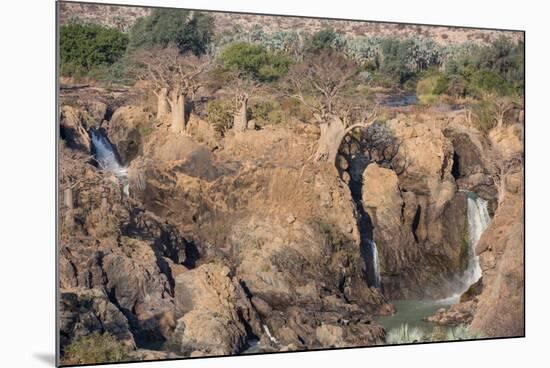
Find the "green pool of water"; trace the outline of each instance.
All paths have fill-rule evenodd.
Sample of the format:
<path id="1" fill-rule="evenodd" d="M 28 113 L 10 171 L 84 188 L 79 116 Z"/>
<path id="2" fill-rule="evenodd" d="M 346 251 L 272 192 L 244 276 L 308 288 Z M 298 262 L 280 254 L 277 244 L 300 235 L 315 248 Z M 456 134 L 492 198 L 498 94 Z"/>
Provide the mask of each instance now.
<path id="1" fill-rule="evenodd" d="M 394 328 L 397 328 L 406 323 L 410 327 L 415 327 L 423 329 L 430 332 L 436 324 L 424 321 L 423 319 L 434 314 L 438 310 L 441 308 L 447 308 L 458 301 L 451 298 L 449 299 L 439 300 L 398 300 L 390 301 L 396 308 L 396 313 L 391 316 L 379 316 L 374 319 L 388 331 Z"/>

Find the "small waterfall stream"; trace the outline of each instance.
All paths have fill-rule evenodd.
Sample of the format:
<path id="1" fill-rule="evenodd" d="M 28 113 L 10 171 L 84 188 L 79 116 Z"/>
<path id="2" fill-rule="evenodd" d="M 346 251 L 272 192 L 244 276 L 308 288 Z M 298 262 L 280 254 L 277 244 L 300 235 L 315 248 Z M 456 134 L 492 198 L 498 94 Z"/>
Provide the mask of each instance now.
<path id="1" fill-rule="evenodd" d="M 363 180 L 362 175 L 365 169 L 368 164 L 368 160 L 358 158 L 350 164 L 349 172 L 350 176 L 349 188 L 357 210 L 357 220 L 360 236 L 360 249 L 362 257 L 365 263 L 365 272 L 367 280 L 369 286 L 381 289 L 382 285 L 380 274 L 380 263 L 377 246 L 374 240 L 373 225 L 370 217 L 364 207 L 362 201 Z"/>
<path id="2" fill-rule="evenodd" d="M 479 256 L 476 255 L 475 250 L 481 236 L 488 226 L 491 220 L 488 210 L 488 202 L 485 200 L 479 197 L 474 193 L 468 191 L 467 196 L 468 230 L 469 236 L 470 255 L 467 269 L 464 275 L 464 281 L 467 287 L 471 286 L 481 278 L 482 272 L 479 262 Z"/>
<path id="3" fill-rule="evenodd" d="M 129 187 L 127 177 L 127 168 L 121 165 L 114 147 L 105 135 L 93 128 L 90 132 L 94 155 L 101 169 L 113 173 L 121 182 L 123 186 L 123 191 L 128 197 L 129 193 Z"/>
<path id="4" fill-rule="evenodd" d="M 373 270 L 374 276 L 374 287 L 379 288 L 381 288 L 380 267 L 380 263 L 378 255 L 378 251 L 377 246 L 374 240 L 369 240 L 368 243 L 370 247 L 372 255 Z"/>
<path id="5" fill-rule="evenodd" d="M 482 198 L 478 197 L 474 192 L 466 191 L 462 191 L 466 194 L 467 206 L 468 240 L 469 250 L 468 264 L 466 270 L 456 278 L 457 284 L 456 288 L 451 296 L 437 300 L 394 300 L 390 301 L 396 306 L 397 313 L 391 316 L 379 316 L 376 320 L 383 325 L 386 330 L 399 327 L 406 323 L 409 326 L 417 327 L 429 331 L 433 329 L 433 325 L 423 319 L 432 315 L 441 308 L 447 308 L 454 304 L 458 303 L 462 294 L 481 278 L 482 272 L 479 261 L 479 256 L 476 255 L 475 250 L 481 236 L 488 226 L 491 220 L 488 210 L 488 202 Z"/>

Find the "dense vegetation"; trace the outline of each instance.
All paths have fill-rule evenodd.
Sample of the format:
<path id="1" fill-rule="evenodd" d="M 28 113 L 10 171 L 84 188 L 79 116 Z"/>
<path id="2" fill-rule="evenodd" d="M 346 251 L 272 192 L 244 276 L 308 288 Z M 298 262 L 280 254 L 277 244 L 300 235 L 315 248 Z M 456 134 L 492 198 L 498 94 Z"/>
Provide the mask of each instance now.
<path id="1" fill-rule="evenodd" d="M 220 62 L 224 68 L 237 71 L 249 77 L 265 82 L 274 81 L 286 73 L 291 62 L 289 58 L 281 54 L 268 51 L 264 46 L 255 44 L 250 44 L 242 42 L 237 42 L 231 44 L 222 51 L 220 57 Z"/>
<path id="2" fill-rule="evenodd" d="M 102 27 L 98 25 L 71 23 L 72 24 L 63 25 L 60 30 L 60 40 L 61 72 L 63 75 L 82 76 L 112 65 L 122 57 L 126 49 L 128 42 L 128 36 L 115 29 Z"/>
<path id="3" fill-rule="evenodd" d="M 269 84 L 277 90 L 281 90 L 287 74 L 294 65 L 305 65 L 307 61 L 328 53 L 348 60 L 356 71 L 355 86 L 362 89 L 363 95 L 373 88 L 414 91 L 420 103 L 426 105 L 443 102 L 467 104 L 472 112 L 472 122 L 485 132 L 500 123 L 511 107 L 520 105 L 524 87 L 524 45 L 502 37 L 485 46 L 468 43 L 443 46 L 426 37 L 415 36 L 403 39 L 392 37 L 343 36 L 330 27 L 312 34 L 296 31 L 265 32 L 259 24 L 246 33 L 236 27 L 234 31 L 215 35 L 213 18 L 205 13 L 180 10 L 155 9 L 149 16 L 139 19 L 126 35 L 117 30 L 94 25 L 72 23 L 61 27 L 61 74 L 78 78 L 87 77 L 109 83 L 130 83 L 135 80 L 135 55 L 144 50 L 155 50 L 174 47 L 182 54 L 207 55 L 215 62 L 208 75 L 210 85 L 219 89 L 240 84 L 241 92 L 254 84 Z M 247 109 L 248 115 L 260 125 L 288 120 L 289 101 L 282 102 L 280 95 L 275 101 L 254 101 Z M 234 107 L 233 100 L 212 102 L 207 109 L 211 121 L 219 132 L 229 129 Z"/>
<path id="4" fill-rule="evenodd" d="M 155 9 L 150 16 L 139 19 L 130 31 L 130 40 L 129 49 L 134 50 L 140 48 L 151 48 L 157 46 L 166 47 L 170 44 L 175 44 L 182 53 L 191 52 L 197 56 L 207 52 L 207 48 L 212 38 L 214 25 L 212 17 L 200 12 L 191 12 L 187 10 L 165 9 Z"/>

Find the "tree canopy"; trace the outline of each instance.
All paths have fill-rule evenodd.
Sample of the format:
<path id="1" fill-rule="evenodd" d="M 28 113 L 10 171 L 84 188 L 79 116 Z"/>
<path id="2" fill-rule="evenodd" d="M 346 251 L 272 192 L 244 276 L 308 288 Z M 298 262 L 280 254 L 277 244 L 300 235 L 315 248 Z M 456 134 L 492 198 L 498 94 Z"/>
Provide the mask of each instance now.
<path id="1" fill-rule="evenodd" d="M 138 48 L 166 47 L 171 44 L 176 45 L 181 53 L 191 52 L 197 56 L 206 53 L 208 45 L 212 39 L 214 27 L 214 22 L 212 17 L 204 13 L 185 10 L 165 9 L 155 9 L 149 16 L 140 18 L 132 28 L 130 32 L 130 43 L 129 47 L 132 51 Z"/>
<path id="2" fill-rule="evenodd" d="M 273 81 L 286 74 L 291 63 L 291 59 L 282 54 L 268 51 L 264 46 L 256 44 L 251 44 L 243 42 L 237 42 L 230 45 L 223 50 L 220 56 L 220 62 L 225 69 L 239 72 L 245 76 L 261 81 L 266 82 Z"/>
<path id="3" fill-rule="evenodd" d="M 90 24 L 70 23 L 61 27 L 60 32 L 60 51 L 62 68 L 62 72 L 76 72 L 78 71 L 89 72 L 95 67 L 111 65 L 122 57 L 126 49 L 128 42 L 128 36 L 121 32 L 113 28 L 108 28 L 97 25 Z"/>

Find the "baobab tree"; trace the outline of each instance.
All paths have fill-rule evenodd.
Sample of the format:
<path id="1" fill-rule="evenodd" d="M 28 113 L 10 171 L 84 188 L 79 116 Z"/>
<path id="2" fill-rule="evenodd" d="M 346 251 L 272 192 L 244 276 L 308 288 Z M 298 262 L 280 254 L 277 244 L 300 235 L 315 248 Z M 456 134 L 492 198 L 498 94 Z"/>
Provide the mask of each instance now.
<path id="1" fill-rule="evenodd" d="M 354 78 L 358 77 L 358 69 L 356 65 L 342 56 L 331 51 L 324 51 L 320 53 L 308 56 L 303 62 L 292 67 L 287 76 L 285 83 L 286 95 L 296 99 L 304 105 L 312 114 L 316 122 L 320 127 L 320 135 L 316 152 L 314 157 L 316 161 L 326 161 L 335 163 L 339 148 L 345 136 L 355 129 L 365 128 L 374 122 L 376 115 L 376 107 L 369 112 L 361 103 L 361 97 L 355 93 L 352 83 Z"/>
<path id="2" fill-rule="evenodd" d="M 174 133 L 180 134 L 184 131 L 186 123 L 186 103 L 188 98 L 194 99 L 196 93 L 202 85 L 201 76 L 210 64 L 210 59 L 206 57 L 200 58 L 191 54 L 182 55 L 174 45 L 163 49 L 140 50 L 136 55 L 136 59 L 141 66 L 138 74 L 140 78 L 149 81 L 153 87 L 153 91 L 157 98 L 157 118 L 162 119 L 170 115 L 171 129 Z"/>
<path id="3" fill-rule="evenodd" d="M 250 99 L 255 93 L 259 87 L 259 83 L 251 79 L 244 76 L 240 73 L 234 72 L 231 77 L 229 91 L 233 94 L 235 103 L 234 110 L 233 130 L 236 132 L 242 132 L 248 129 L 248 103 Z"/>

